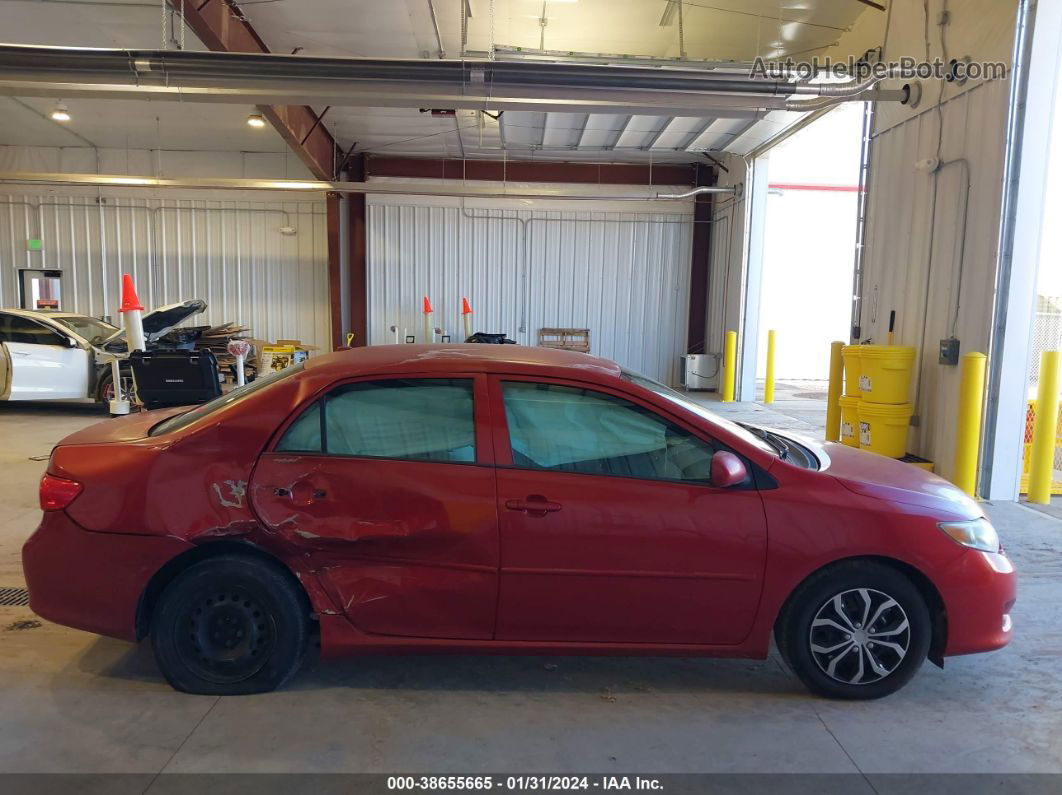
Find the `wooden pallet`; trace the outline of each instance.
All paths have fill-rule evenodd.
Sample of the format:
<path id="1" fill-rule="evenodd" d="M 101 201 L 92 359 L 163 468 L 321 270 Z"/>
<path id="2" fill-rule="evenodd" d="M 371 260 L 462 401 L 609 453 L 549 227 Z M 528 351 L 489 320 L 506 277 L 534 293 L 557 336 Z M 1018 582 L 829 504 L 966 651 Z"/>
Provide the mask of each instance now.
<path id="1" fill-rule="evenodd" d="M 574 328 L 539 328 L 538 346 L 545 347 L 590 353 L 590 330 Z"/>

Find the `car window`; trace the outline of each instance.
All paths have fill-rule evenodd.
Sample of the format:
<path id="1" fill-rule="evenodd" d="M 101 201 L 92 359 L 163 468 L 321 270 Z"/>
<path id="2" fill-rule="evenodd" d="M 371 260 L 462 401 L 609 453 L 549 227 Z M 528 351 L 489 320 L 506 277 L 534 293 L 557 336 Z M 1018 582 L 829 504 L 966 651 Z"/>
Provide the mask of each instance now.
<path id="1" fill-rule="evenodd" d="M 277 452 L 319 452 L 331 455 L 452 462 L 473 462 L 475 458 L 475 434 L 472 379 L 396 379 L 348 384 L 334 390 L 306 410 L 287 430 L 276 447 Z"/>
<path id="2" fill-rule="evenodd" d="M 31 319 L 13 315 L 0 315 L 0 341 L 30 344 L 55 345 L 66 346 L 67 338 L 52 328 Z"/>
<path id="3" fill-rule="evenodd" d="M 320 453 L 325 452 L 322 443 L 321 401 L 316 401 L 307 409 L 290 425 L 277 445 L 276 450 L 283 452 L 299 452 Z"/>
<path id="4" fill-rule="evenodd" d="M 742 439 L 746 444 L 772 454 L 776 454 L 776 450 L 762 439 L 750 433 L 748 429 L 711 411 L 677 391 L 643 375 L 627 370 L 622 370 L 621 377 L 625 380 L 647 389 L 657 395 L 715 424 L 724 428 L 730 433 Z"/>
<path id="5" fill-rule="evenodd" d="M 587 474 L 622 476 L 656 480 L 709 481 L 713 446 L 643 407 L 609 394 L 586 389 L 543 383 L 503 382 L 503 392 L 514 465 L 518 467 Z"/>
<path id="6" fill-rule="evenodd" d="M 102 321 L 86 316 L 64 316 L 60 317 L 53 317 L 54 321 L 68 328 L 86 340 L 95 345 L 117 333 L 118 328 Z"/>
<path id="7" fill-rule="evenodd" d="M 302 362 L 257 378 L 244 386 L 237 387 L 222 395 L 193 408 L 164 420 L 150 429 L 149 436 L 155 436 L 179 430 L 210 414 L 245 398 L 278 382 L 298 374 L 305 368 Z"/>

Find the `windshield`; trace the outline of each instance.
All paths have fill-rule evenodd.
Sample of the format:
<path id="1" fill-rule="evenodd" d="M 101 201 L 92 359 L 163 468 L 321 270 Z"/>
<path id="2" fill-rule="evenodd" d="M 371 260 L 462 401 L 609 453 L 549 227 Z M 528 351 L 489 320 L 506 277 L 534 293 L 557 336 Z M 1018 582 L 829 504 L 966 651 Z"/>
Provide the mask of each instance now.
<path id="1" fill-rule="evenodd" d="M 622 370 L 621 377 L 625 380 L 643 387 L 668 400 L 724 428 L 750 445 L 758 449 L 776 455 L 780 453 L 778 449 L 739 424 L 723 418 L 691 400 L 681 393 L 645 376 L 626 370 Z"/>
<path id="2" fill-rule="evenodd" d="M 302 371 L 305 363 L 299 363 L 279 371 L 258 378 L 242 387 L 238 387 L 218 397 L 184 412 L 166 419 L 151 428 L 148 436 L 155 436 L 179 430 L 216 411 L 241 400 L 252 394 Z"/>
<path id="3" fill-rule="evenodd" d="M 67 328 L 92 344 L 97 345 L 117 332 L 118 328 L 107 323 L 88 316 L 64 316 L 60 317 L 52 316 L 51 319 Z"/>

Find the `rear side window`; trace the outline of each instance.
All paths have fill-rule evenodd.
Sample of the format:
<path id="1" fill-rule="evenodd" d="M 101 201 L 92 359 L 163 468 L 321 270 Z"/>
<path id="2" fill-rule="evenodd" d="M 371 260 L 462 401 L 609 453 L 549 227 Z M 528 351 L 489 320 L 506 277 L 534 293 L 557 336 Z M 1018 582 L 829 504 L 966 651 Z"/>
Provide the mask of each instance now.
<path id="1" fill-rule="evenodd" d="M 269 387 L 273 384 L 291 377 L 303 371 L 304 363 L 298 363 L 282 370 L 273 372 L 268 375 L 259 377 L 244 386 L 235 388 L 228 392 L 196 407 L 167 419 L 151 428 L 148 436 L 155 436 L 179 430 L 210 414 Z"/>
<path id="2" fill-rule="evenodd" d="M 624 476 L 644 479 L 708 482 L 713 446 L 643 407 L 612 395 L 591 390 L 551 384 L 522 382 L 504 382 L 503 392 L 514 465 L 523 468 L 587 474 Z"/>
<path id="3" fill-rule="evenodd" d="M 472 379 L 400 379 L 347 384 L 334 390 L 305 410 L 286 431 L 275 449 L 279 452 L 323 453 L 327 455 L 447 462 L 475 462 L 475 435 L 473 385 Z"/>

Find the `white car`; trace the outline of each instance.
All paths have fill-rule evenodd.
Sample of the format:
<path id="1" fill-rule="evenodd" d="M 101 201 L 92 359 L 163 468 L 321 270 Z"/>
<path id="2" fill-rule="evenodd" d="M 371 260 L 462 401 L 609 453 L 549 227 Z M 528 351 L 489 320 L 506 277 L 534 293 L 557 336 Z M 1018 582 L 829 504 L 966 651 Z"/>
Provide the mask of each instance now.
<path id="1" fill-rule="evenodd" d="M 127 351 L 123 330 L 95 318 L 84 315 L 48 310 L 0 309 L 0 400 L 40 400 L 90 398 L 102 402 L 110 400 L 113 391 L 110 361 L 114 354 L 122 355 Z M 197 299 L 163 307 L 142 316 L 145 338 L 149 347 L 160 337 L 190 317 L 206 310 L 206 302 Z M 123 363 L 123 382 L 128 371 Z"/>

